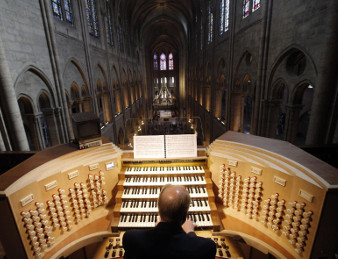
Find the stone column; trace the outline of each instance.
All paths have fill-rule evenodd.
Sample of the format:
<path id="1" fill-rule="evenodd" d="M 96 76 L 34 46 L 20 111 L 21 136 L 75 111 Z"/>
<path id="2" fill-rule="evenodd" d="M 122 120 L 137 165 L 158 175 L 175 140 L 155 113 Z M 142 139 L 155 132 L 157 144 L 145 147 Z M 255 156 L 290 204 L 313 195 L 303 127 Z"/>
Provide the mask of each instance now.
<path id="1" fill-rule="evenodd" d="M 2 134 L 0 134 L 0 151 L 6 151 L 6 149 L 2 136 Z"/>
<path id="2" fill-rule="evenodd" d="M 231 104 L 230 102 L 231 107 L 230 112 L 231 110 L 230 119 L 231 117 L 230 125 L 229 129 L 238 132 L 243 131 L 243 106 L 243 97 L 244 99 L 243 93 L 238 93 L 233 92 L 232 94 L 231 92 Z"/>
<path id="3" fill-rule="evenodd" d="M 5 122 L 4 121 L 2 112 L 0 106 L 0 135 L 1 139 L 0 144 L 0 150 L 3 151 L 11 150 L 10 140 L 8 138 L 7 130 L 5 126 Z"/>
<path id="4" fill-rule="evenodd" d="M 335 125 L 337 122 L 335 107 L 337 107 L 338 100 L 336 98 L 338 89 L 337 88 L 337 83 L 338 79 L 337 75 L 338 59 L 338 50 L 337 46 L 338 38 L 338 1 L 331 1 L 331 3 L 328 7 L 329 13 L 327 25 L 327 39 L 325 43 L 323 42 L 325 49 L 321 58 L 323 61 L 319 68 L 318 79 L 316 83 L 308 130 L 305 143 L 308 145 L 325 144 L 331 143 L 335 129 Z"/>
<path id="5" fill-rule="evenodd" d="M 290 142 L 291 143 L 295 143 L 297 134 L 298 128 L 299 115 L 303 105 L 299 104 L 294 104 L 296 105 L 287 105 L 286 108 L 286 114 L 285 129 L 284 138 L 285 140 Z"/>
<path id="6" fill-rule="evenodd" d="M 61 110 L 60 112 L 62 119 L 62 123 L 59 132 L 62 142 L 67 142 L 71 137 L 73 133 L 72 131 L 70 118 L 67 109 L 67 99 L 65 93 L 62 75 L 62 71 L 61 73 L 59 58 L 57 50 L 57 46 L 54 34 L 54 26 L 53 21 L 54 19 L 51 4 L 43 0 L 39 0 L 42 18 L 48 46 L 50 56 L 51 66 L 54 75 L 55 89 L 57 94 L 56 98 L 57 102 L 57 106 L 61 106 Z"/>
<path id="7" fill-rule="evenodd" d="M 13 150 L 24 151 L 29 151 L 29 146 L 26 135 L 16 95 L 14 88 L 5 54 L 4 47 L 0 36 L 0 101 L 1 109 L 4 115 L 5 124 L 9 130 L 8 134 L 11 144 Z"/>
<path id="8" fill-rule="evenodd" d="M 41 117 L 44 115 L 40 114 L 39 115 L 35 115 L 35 119 L 34 117 L 36 127 L 37 135 L 38 140 L 40 147 L 41 150 L 47 147 L 46 146 L 46 145 L 43 132 L 41 122 Z"/>
<path id="9" fill-rule="evenodd" d="M 258 55 L 258 66 L 257 81 L 255 91 L 255 98 L 256 100 L 255 105 L 253 108 L 253 113 L 255 117 L 253 120 L 252 129 L 252 133 L 256 135 L 264 136 L 263 132 L 265 131 L 265 127 L 264 123 L 267 119 L 263 116 L 268 114 L 264 113 L 265 105 L 264 100 L 268 99 L 268 93 L 269 87 L 266 82 L 267 78 L 268 61 L 269 57 L 270 41 L 271 21 L 272 17 L 273 5 L 273 1 L 266 1 L 262 10 L 263 14 L 263 18 L 261 24 L 260 43 L 260 47 Z"/>
<path id="10" fill-rule="evenodd" d="M 48 132 L 51 143 L 52 146 L 60 144 L 60 140 L 57 128 L 57 125 L 55 116 L 54 111 L 55 113 L 54 108 L 47 108 L 43 109 L 43 114 L 45 118 L 47 125 Z"/>
<path id="11" fill-rule="evenodd" d="M 55 108 L 54 109 L 54 115 L 56 123 L 56 126 L 58 130 L 59 142 L 60 143 L 62 143 L 61 134 L 60 134 L 62 131 L 62 120 L 63 112 L 62 107 L 57 107 Z M 68 110 L 66 107 L 66 112 L 68 112 Z"/>
<path id="12" fill-rule="evenodd" d="M 263 113 L 265 113 L 267 119 L 265 123 L 266 127 L 261 132 L 262 136 L 265 136 L 271 138 L 275 138 L 276 136 L 276 129 L 278 124 L 280 108 L 280 100 L 269 100 L 271 101 L 266 101 L 264 107 L 265 107 Z"/>

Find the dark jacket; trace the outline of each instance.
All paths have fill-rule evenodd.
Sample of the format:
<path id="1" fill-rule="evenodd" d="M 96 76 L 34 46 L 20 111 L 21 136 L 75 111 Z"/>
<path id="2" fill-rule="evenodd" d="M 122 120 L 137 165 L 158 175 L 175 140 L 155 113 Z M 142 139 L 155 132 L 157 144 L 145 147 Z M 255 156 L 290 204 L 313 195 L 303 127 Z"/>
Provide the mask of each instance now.
<path id="1" fill-rule="evenodd" d="M 123 244 L 125 251 L 124 259 L 128 259 L 215 259 L 216 247 L 215 243 L 210 239 L 199 237 L 193 232 L 186 234 L 179 224 L 160 222 L 156 227 L 150 230 L 130 230 L 125 233 L 123 237 Z"/>

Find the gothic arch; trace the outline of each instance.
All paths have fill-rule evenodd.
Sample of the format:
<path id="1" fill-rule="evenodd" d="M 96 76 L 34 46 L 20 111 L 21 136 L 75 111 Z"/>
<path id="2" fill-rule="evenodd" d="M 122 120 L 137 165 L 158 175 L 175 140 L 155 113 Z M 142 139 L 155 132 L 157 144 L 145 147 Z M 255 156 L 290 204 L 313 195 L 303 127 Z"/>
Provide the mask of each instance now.
<path id="1" fill-rule="evenodd" d="M 39 108 L 41 112 L 43 110 L 41 109 L 48 108 L 52 108 L 53 106 L 51 102 L 51 99 L 47 91 L 42 90 L 39 95 L 38 98 Z"/>
<path id="2" fill-rule="evenodd" d="M 311 80 L 303 80 L 299 82 L 294 88 L 291 95 L 291 103 L 294 104 L 302 104 L 302 101 L 303 95 L 305 91 L 308 87 L 309 85 L 313 86 L 313 84 L 309 81 Z"/>
<path id="3" fill-rule="evenodd" d="M 63 74 L 65 74 L 67 65 L 70 63 L 74 65 L 77 69 L 78 71 L 81 75 L 85 85 L 88 87 L 88 85 L 89 85 L 85 74 L 82 68 L 82 67 L 78 61 L 73 57 L 74 58 L 72 58 L 66 63 L 65 70 Z"/>
<path id="4" fill-rule="evenodd" d="M 23 122 L 24 129 L 26 134 L 30 150 L 37 150 L 41 149 L 40 143 L 39 142 L 39 138 L 37 130 L 36 119 L 35 121 L 34 111 L 35 107 L 34 107 L 32 99 L 29 96 L 21 94 L 18 99 L 18 103 L 21 115 Z"/>
<path id="5" fill-rule="evenodd" d="M 277 78 L 272 85 L 272 91 L 270 91 L 270 95 L 269 98 L 270 100 L 281 99 L 283 95 L 283 91 L 284 87 L 286 87 L 288 92 L 290 92 L 289 89 L 289 88 L 286 82 L 283 78 Z"/>
<path id="6" fill-rule="evenodd" d="M 72 58 L 66 63 L 64 70 L 63 75 L 64 90 L 66 94 L 67 102 L 67 107 L 70 119 L 72 113 L 76 113 L 84 111 L 91 111 L 91 95 L 89 90 L 89 86 L 84 72 L 79 62 L 76 59 Z M 85 98 L 85 103 L 83 102 L 83 98 Z M 84 105 L 87 108 L 83 108 Z M 71 122 L 70 125 L 72 127 Z M 86 96 L 83 95 L 86 94 Z"/>
<path id="7" fill-rule="evenodd" d="M 73 82 L 71 85 L 70 92 L 71 90 L 71 99 L 72 101 L 79 100 L 82 96 L 82 90 L 81 92 L 81 96 L 80 93 L 79 88 L 76 82 Z"/>
<path id="8" fill-rule="evenodd" d="M 38 107 L 34 106 L 34 103 L 32 99 L 29 95 L 25 94 L 19 94 L 17 100 L 20 101 L 23 106 L 22 108 L 23 108 L 24 113 L 21 114 L 33 114 L 37 113 L 37 108 Z M 20 112 L 21 110 L 20 104 L 19 102 Z"/>
<path id="9" fill-rule="evenodd" d="M 55 100 L 54 91 L 51 83 L 46 75 L 38 68 L 34 66 L 29 65 L 20 72 L 14 83 L 14 87 L 17 93 L 17 96 L 22 95 L 26 95 L 31 97 L 33 101 L 33 106 L 38 108 L 38 99 L 41 91 L 44 90 L 49 93 L 50 98 L 52 103 L 55 104 Z M 34 80 L 34 82 L 31 81 Z"/>
<path id="10" fill-rule="evenodd" d="M 293 44 L 288 47 L 281 52 L 276 58 L 271 67 L 272 67 L 268 81 L 268 85 L 272 85 L 272 84 L 276 79 L 275 77 L 278 70 L 280 69 L 283 62 L 286 62 L 286 60 L 289 55 L 298 51 L 304 53 L 304 54 L 306 58 L 310 62 L 307 62 L 307 67 L 304 69 L 313 69 L 314 74 L 315 72 L 315 77 L 317 76 L 318 72 L 317 68 L 312 58 L 303 47 Z M 290 77 L 292 76 L 288 75 L 287 75 L 286 71 L 282 71 L 284 72 L 284 77 L 283 75 L 284 80 L 286 80 L 285 76 Z M 309 80 L 314 81 L 314 78 L 310 78 L 306 79 Z M 305 76 L 306 76 L 312 73 L 306 73 Z M 278 77 L 282 77 L 279 74 Z M 283 68 L 283 70 L 287 70 L 285 69 Z"/>
<path id="11" fill-rule="evenodd" d="M 14 88 L 16 88 L 18 81 L 23 74 L 29 71 L 38 76 L 45 84 L 50 92 L 54 95 L 54 91 L 52 87 L 52 83 L 51 83 L 46 75 L 42 70 L 37 67 L 33 65 L 29 65 L 22 69 L 22 70 L 18 75 L 14 83 Z"/>
<path id="12" fill-rule="evenodd" d="M 120 80 L 119 74 L 117 69 L 115 65 L 113 65 L 113 74 L 112 79 L 116 81 L 117 84 L 119 84 Z"/>
<path id="13" fill-rule="evenodd" d="M 86 85 L 83 85 L 81 88 L 81 98 L 89 97 L 88 88 L 87 89 Z"/>
<path id="14" fill-rule="evenodd" d="M 240 83 L 244 81 L 242 80 L 247 73 L 250 77 L 252 82 L 255 82 L 256 78 L 255 77 L 257 70 L 258 69 L 257 64 L 251 53 L 247 50 L 245 50 L 240 57 L 236 66 L 233 78 L 232 89 L 233 90 L 238 91 L 242 91 L 244 90 L 237 87 L 239 86 L 243 86 L 243 84 L 238 85 L 238 79 Z"/>
<path id="15" fill-rule="evenodd" d="M 98 66 L 102 74 L 104 79 L 103 82 L 103 87 L 108 87 L 108 82 L 107 75 L 102 65 L 99 63 Z"/>
<path id="16" fill-rule="evenodd" d="M 270 104 L 267 111 L 270 116 L 272 122 L 273 120 L 273 116 L 276 116 L 276 109 L 282 109 L 275 106 L 280 105 L 280 101 L 274 99 L 276 96 L 276 82 L 283 82 L 288 88 L 289 95 L 287 108 L 285 112 L 285 131 L 283 137 L 283 139 L 293 143 L 300 144 L 299 141 L 298 134 L 304 112 L 302 100 L 305 91 L 313 93 L 313 90 L 307 90 L 310 85 L 312 89 L 312 84 L 316 79 L 317 73 L 317 69 L 311 57 L 302 47 L 295 45 L 291 45 L 282 52 L 280 54 L 275 60 L 272 66 L 271 72 L 268 81 L 268 86 L 272 85 L 274 87 L 269 87 L 267 93 L 270 98 Z M 302 127 L 303 134 L 302 139 L 302 145 L 305 141 L 305 135 L 308 124 L 303 124 Z M 273 126 L 271 126 L 267 136 L 271 137 Z M 311 103 L 306 105 L 311 107 L 312 104 L 312 98 L 310 98 L 311 100 L 306 100 Z M 309 112 L 306 116 L 310 116 Z"/>
<path id="17" fill-rule="evenodd" d="M 128 80 L 128 76 L 125 68 L 122 68 L 122 76 L 123 74 L 122 80 L 122 84 L 123 84 Z"/>

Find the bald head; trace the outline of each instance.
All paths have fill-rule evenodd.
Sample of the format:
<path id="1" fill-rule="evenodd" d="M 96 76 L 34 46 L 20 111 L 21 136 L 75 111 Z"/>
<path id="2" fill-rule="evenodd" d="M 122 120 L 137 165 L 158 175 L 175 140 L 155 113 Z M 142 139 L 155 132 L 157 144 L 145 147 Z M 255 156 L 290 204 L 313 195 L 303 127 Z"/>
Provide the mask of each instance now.
<path id="1" fill-rule="evenodd" d="M 183 186 L 173 185 L 165 185 L 162 190 L 159 197 L 158 204 L 161 220 L 168 222 L 176 222 L 182 225 L 185 221 L 190 204 L 190 196 L 187 190 Z"/>

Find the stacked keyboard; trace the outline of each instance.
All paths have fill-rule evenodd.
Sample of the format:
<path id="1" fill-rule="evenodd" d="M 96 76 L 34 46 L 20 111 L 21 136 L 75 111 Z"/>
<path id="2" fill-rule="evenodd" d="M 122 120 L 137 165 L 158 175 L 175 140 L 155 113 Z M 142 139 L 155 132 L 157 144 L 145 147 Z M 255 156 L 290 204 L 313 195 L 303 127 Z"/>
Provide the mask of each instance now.
<path id="1" fill-rule="evenodd" d="M 157 201 L 162 187 L 167 184 L 183 185 L 189 191 L 191 198 L 191 202 L 188 217 L 194 221 L 198 228 L 211 228 L 214 226 L 211 213 L 211 204 L 209 204 L 209 193 L 208 189 L 212 188 L 210 179 L 206 179 L 205 169 L 200 165 L 178 166 L 146 166 L 138 166 L 126 167 L 120 176 L 119 189 L 117 196 L 117 203 L 115 209 L 116 214 L 119 218 L 118 229 L 141 228 L 153 228 L 158 220 L 158 206 Z"/>

